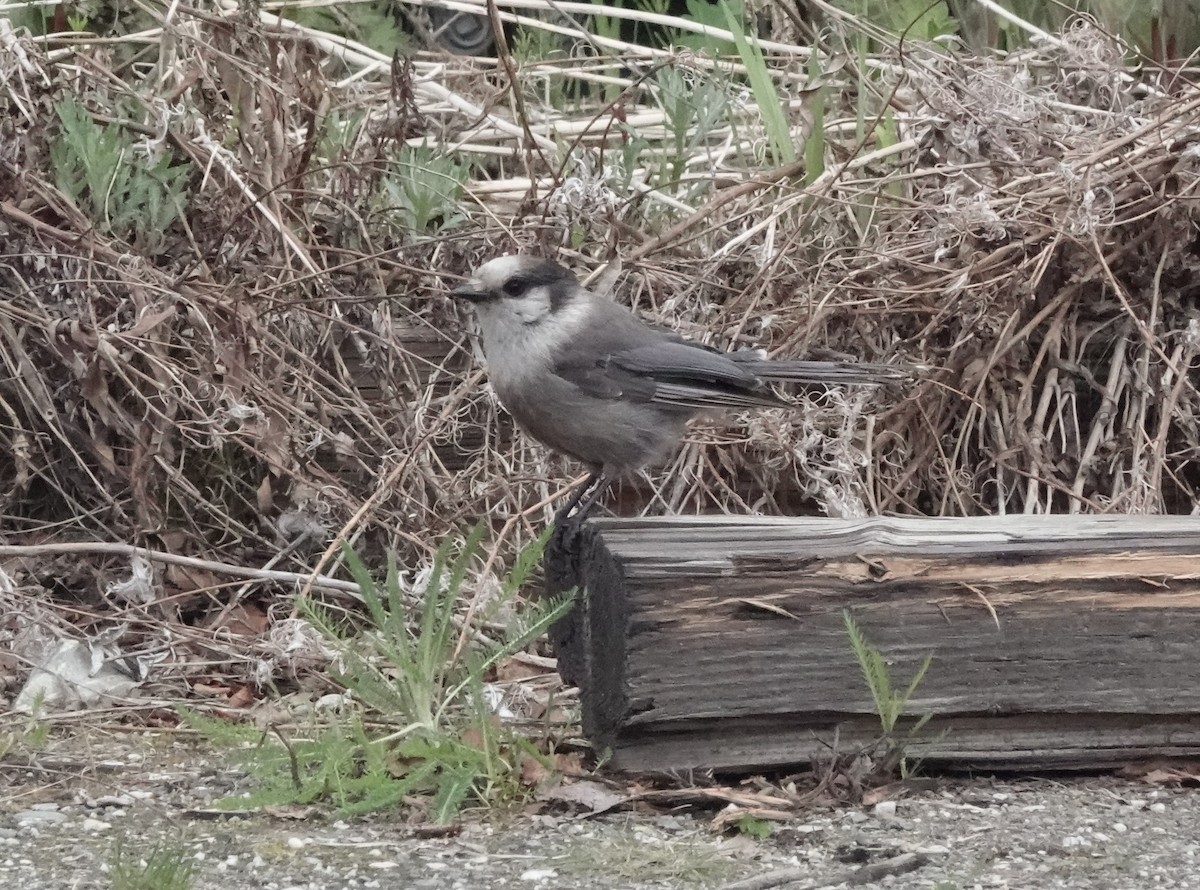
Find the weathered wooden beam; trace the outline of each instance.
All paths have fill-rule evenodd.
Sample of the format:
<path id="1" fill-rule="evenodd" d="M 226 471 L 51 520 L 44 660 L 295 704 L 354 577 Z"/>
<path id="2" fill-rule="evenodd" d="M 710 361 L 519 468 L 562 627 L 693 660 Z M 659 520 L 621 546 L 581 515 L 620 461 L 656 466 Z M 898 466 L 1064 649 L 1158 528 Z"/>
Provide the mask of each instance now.
<path id="1" fill-rule="evenodd" d="M 852 520 L 709 517 L 596 521 L 547 562 L 550 592 L 580 586 L 576 609 L 553 633 L 564 677 L 581 688 L 585 732 L 599 748 L 611 749 L 615 766 L 632 769 L 753 769 L 800 764 L 836 745 L 845 752 L 879 737 L 879 721 L 844 627 L 843 610 L 849 608 L 869 640 L 887 656 L 895 682 L 905 685 L 928 654 L 933 660 L 906 713 L 933 716 L 910 747 L 913 754 L 932 762 L 1007 768 L 1087 768 L 1153 756 L 1200 756 L 1200 518 L 1175 516 L 1012 516 L 958 519 L 890 518 Z"/>

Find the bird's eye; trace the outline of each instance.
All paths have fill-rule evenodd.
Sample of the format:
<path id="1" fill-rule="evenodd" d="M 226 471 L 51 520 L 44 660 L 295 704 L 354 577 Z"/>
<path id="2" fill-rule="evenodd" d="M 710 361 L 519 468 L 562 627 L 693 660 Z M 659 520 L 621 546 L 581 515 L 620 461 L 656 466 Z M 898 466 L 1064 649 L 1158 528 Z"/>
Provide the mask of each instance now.
<path id="1" fill-rule="evenodd" d="M 520 278 L 512 278 L 503 283 L 502 290 L 505 295 L 512 297 L 520 296 L 524 292 L 526 284 L 524 280 Z"/>

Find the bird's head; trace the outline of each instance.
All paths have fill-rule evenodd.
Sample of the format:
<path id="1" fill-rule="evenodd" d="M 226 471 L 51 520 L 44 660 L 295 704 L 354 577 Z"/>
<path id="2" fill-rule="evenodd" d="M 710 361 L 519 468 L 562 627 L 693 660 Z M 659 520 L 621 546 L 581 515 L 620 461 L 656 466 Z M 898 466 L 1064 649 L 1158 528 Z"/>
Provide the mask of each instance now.
<path id="1" fill-rule="evenodd" d="M 580 291 L 576 276 L 564 267 L 550 260 L 527 256 L 502 256 L 487 262 L 474 271 L 469 280 L 450 291 L 453 296 L 471 301 L 482 322 L 488 318 L 510 318 L 526 325 L 533 325 L 558 312 L 572 301 Z"/>

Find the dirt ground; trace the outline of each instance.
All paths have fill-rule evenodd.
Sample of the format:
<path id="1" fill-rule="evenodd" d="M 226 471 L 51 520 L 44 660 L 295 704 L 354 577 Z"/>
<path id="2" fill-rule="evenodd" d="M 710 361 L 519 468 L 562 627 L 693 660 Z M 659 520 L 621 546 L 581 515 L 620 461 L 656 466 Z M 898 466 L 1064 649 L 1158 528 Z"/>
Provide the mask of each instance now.
<path id="1" fill-rule="evenodd" d="M 1200 791 L 1102 777 L 1062 780 L 940 779 L 935 787 L 872 807 L 816 808 L 774 828 L 766 839 L 714 834 L 710 812 L 617 811 L 598 816 L 509 814 L 499 820 L 472 816 L 451 836 L 423 837 L 384 815 L 346 823 L 310 813 L 301 819 L 262 814 L 231 816 L 212 813 L 213 801 L 245 789 L 245 778 L 219 755 L 169 737 L 93 732 L 52 740 L 24 768 L 0 767 L 0 886 L 17 890 L 107 888 L 117 846 L 130 858 L 164 844 L 185 850 L 195 863 L 194 888 L 324 890 L 335 888 L 552 888 L 833 887 L 844 881 L 895 888 L 1090 888 L 1200 888 Z"/>

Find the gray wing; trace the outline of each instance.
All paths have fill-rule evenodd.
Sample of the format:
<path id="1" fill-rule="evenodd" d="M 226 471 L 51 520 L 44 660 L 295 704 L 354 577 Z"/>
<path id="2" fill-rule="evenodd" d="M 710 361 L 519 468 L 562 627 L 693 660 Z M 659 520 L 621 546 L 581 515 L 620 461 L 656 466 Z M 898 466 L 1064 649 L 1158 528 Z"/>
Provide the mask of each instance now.
<path id="1" fill-rule="evenodd" d="M 828 361 L 766 360 L 759 351 L 744 350 L 727 354 L 729 358 L 749 373 L 763 380 L 802 384 L 836 385 L 841 384 L 876 384 L 911 379 L 917 369 L 907 366 L 852 362 Z"/>
<path id="2" fill-rule="evenodd" d="M 713 408 L 775 407 L 789 404 L 773 393 L 769 381 L 804 384 L 876 383 L 908 376 L 907 370 L 885 366 L 838 362 L 766 360 L 759 351 L 743 350 L 725 353 L 644 324 L 623 307 L 610 302 L 597 300 L 586 336 L 561 352 L 553 368 L 556 374 L 595 398 L 654 404 L 684 413 Z"/>
<path id="3" fill-rule="evenodd" d="M 723 354 L 686 341 L 656 337 L 653 342 L 592 356 L 590 361 L 574 357 L 560 361 L 555 368 L 556 373 L 592 396 L 607 399 L 620 399 L 655 404 L 687 411 L 720 408 L 778 406 L 786 404 L 765 385 L 758 376 Z"/>

